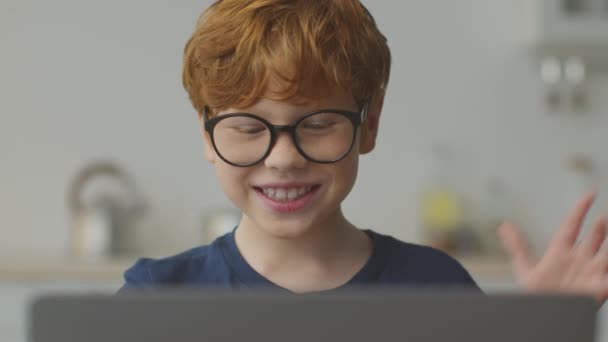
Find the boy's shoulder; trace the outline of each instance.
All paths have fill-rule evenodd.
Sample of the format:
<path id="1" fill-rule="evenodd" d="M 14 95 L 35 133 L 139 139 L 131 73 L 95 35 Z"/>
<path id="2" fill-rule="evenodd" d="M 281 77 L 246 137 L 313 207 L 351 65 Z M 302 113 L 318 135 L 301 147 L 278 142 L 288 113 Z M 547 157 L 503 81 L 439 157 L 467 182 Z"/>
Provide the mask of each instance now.
<path id="1" fill-rule="evenodd" d="M 195 247 L 171 256 L 160 258 L 139 258 L 136 263 L 124 272 L 125 285 L 124 288 L 140 288 L 156 286 L 168 286 L 192 283 L 203 284 L 215 282 L 217 274 L 221 274 L 226 267 L 222 253 L 223 253 L 222 246 L 229 235 L 225 235 L 217 239 L 208 245 Z"/>
<path id="2" fill-rule="evenodd" d="M 369 231 L 369 232 L 376 241 L 376 246 L 382 249 L 385 260 L 384 276 L 395 282 L 403 284 L 430 285 L 443 285 L 452 284 L 461 286 L 466 285 L 477 287 L 476 283 L 462 264 L 453 257 L 446 253 L 435 248 L 418 244 L 402 241 L 391 236 Z"/>

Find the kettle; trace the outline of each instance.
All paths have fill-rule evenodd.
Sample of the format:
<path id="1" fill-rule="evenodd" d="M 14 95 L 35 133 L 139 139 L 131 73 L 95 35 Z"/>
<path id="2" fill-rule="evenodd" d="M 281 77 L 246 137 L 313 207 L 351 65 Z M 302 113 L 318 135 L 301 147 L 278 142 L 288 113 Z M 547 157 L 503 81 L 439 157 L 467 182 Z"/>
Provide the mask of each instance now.
<path id="1" fill-rule="evenodd" d="M 116 163 L 109 161 L 97 161 L 87 165 L 77 172 L 69 188 L 67 201 L 72 220 L 70 248 L 70 254 L 74 257 L 80 259 L 98 259 L 112 257 L 127 256 L 135 254 L 135 243 L 136 233 L 134 225 L 137 219 L 141 217 L 145 208 L 145 202 L 131 176 L 121 167 Z M 93 183 L 99 183 L 96 189 Z M 105 178 L 105 183 L 100 182 Z M 100 189 L 99 184 L 103 184 Z"/>

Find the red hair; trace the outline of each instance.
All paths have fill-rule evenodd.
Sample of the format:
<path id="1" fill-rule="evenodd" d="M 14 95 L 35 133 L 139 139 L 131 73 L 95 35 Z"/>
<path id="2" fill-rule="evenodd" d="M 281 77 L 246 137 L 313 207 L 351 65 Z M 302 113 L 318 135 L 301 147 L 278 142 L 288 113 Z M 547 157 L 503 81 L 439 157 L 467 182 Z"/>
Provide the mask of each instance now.
<path id="1" fill-rule="evenodd" d="M 378 99 L 383 95 L 389 80 L 391 57 L 386 39 L 378 29 L 372 16 L 358 0 L 218 0 L 199 17 L 195 31 L 185 47 L 183 71 L 183 83 L 196 110 L 201 113 L 205 106 L 209 106 L 213 112 L 231 107 L 242 108 L 252 105 L 267 91 L 270 82 L 279 81 L 279 91 L 275 92 L 279 100 L 293 100 L 298 97 L 314 99 L 329 93 L 335 89 L 346 91 L 360 104 Z"/>

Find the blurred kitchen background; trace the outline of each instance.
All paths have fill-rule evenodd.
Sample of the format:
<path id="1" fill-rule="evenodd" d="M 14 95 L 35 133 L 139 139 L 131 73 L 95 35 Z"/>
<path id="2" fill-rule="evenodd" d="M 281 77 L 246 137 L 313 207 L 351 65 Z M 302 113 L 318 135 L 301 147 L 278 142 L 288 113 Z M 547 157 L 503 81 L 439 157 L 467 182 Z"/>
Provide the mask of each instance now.
<path id="1" fill-rule="evenodd" d="M 182 51 L 199 14 L 212 1 L 27 0 L 0 0 L 0 340 L 24 342 L 26 304 L 40 291 L 114 291 L 122 284 L 121 273 L 140 256 L 163 257 L 206 242 L 234 225 L 238 216 L 216 182 L 214 170 L 203 158 L 203 144 L 196 115 L 181 84 Z M 522 225 L 536 252 L 541 253 L 569 209 L 591 187 L 601 190 L 592 217 L 608 212 L 608 0 L 506 0 L 412 1 L 369 0 L 365 2 L 388 39 L 394 62 L 376 150 L 362 159 L 357 185 L 343 207 L 354 223 L 408 241 L 435 245 L 458 257 L 488 292 L 513 288 L 513 280 L 494 231 L 505 216 Z M 599 340 L 608 341 L 602 327 Z"/>

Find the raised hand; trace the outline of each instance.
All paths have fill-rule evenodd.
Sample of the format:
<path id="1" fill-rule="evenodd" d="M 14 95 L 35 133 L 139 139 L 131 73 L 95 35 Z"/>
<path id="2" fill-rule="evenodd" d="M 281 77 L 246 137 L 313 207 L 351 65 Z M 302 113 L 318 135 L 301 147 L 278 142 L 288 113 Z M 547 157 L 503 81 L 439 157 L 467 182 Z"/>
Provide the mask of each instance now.
<path id="1" fill-rule="evenodd" d="M 503 244 L 511 257 L 514 274 L 520 286 L 527 290 L 534 292 L 560 293 L 569 293 L 593 296 L 601 306 L 608 297 L 608 247 L 601 248 L 606 237 L 607 224 L 607 218 L 603 216 L 596 220 L 589 235 L 578 244 L 577 240 L 584 220 L 595 199 L 595 193 L 590 193 L 582 198 L 568 216 L 550 243 L 548 249 L 541 258 L 537 258 L 532 255 L 523 234 L 510 222 L 503 223 L 499 228 L 499 234 Z"/>

